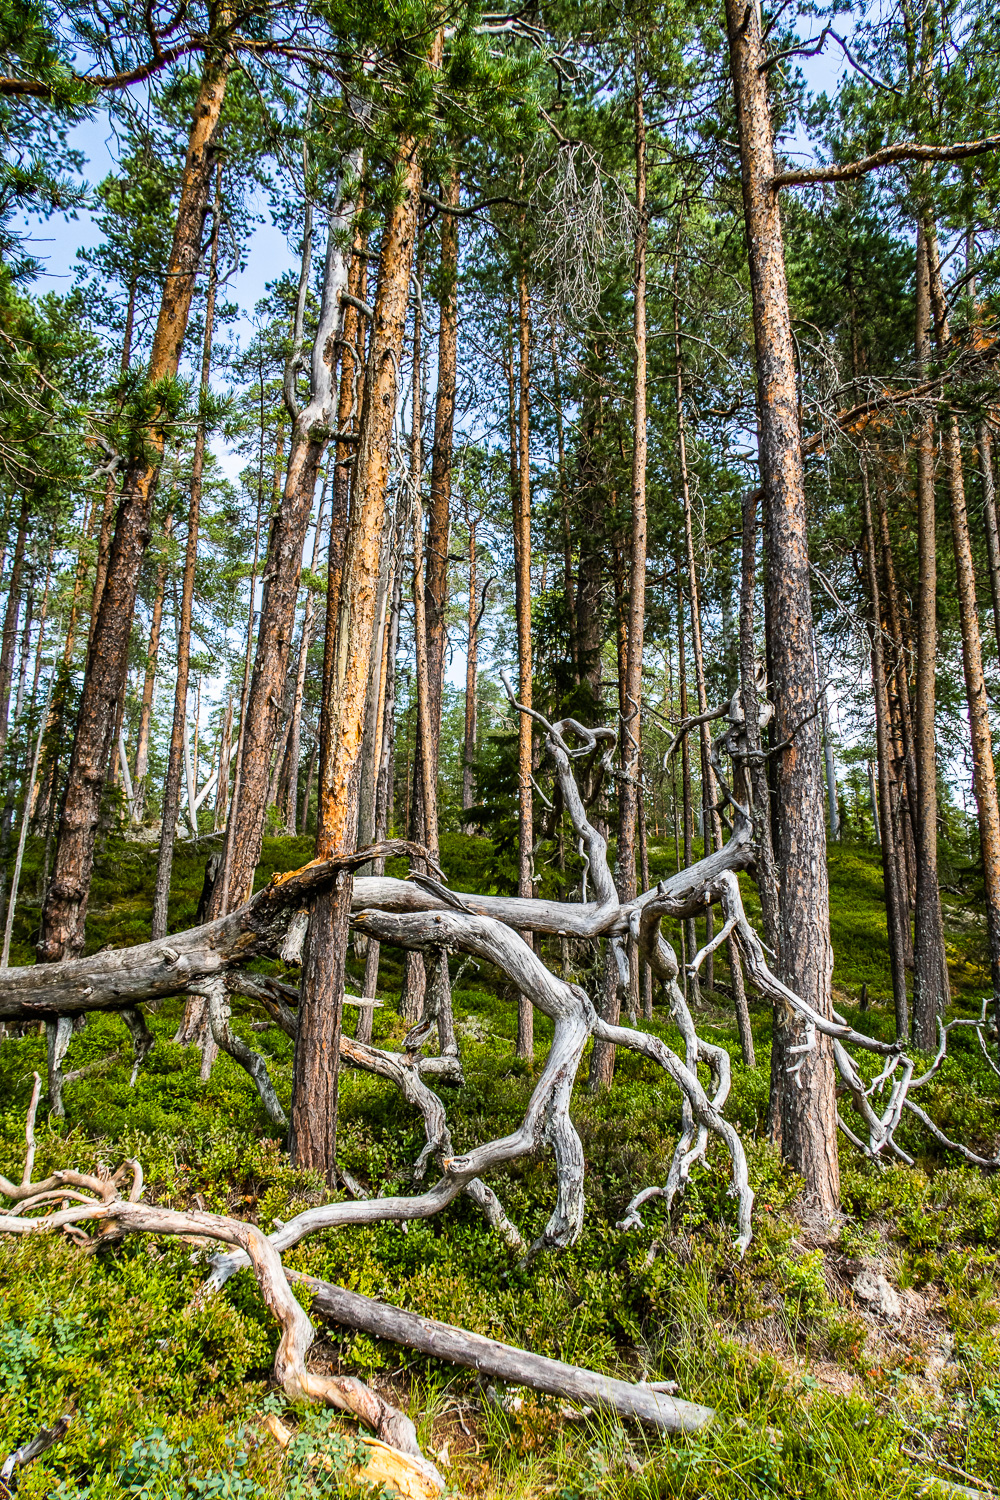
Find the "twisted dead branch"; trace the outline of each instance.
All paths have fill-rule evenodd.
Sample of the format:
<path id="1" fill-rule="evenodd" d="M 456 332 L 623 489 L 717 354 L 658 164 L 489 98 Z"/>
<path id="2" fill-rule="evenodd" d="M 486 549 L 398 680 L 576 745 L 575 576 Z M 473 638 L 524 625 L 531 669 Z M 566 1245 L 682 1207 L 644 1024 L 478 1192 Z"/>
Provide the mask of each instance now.
<path id="1" fill-rule="evenodd" d="M 672 1205 L 715 1138 L 727 1155 L 736 1213 L 735 1249 L 742 1255 L 751 1239 L 753 1195 L 741 1138 L 723 1114 L 732 1082 L 727 1049 L 700 1038 L 678 982 L 678 962 L 660 924 L 720 904 L 721 931 L 688 965 L 695 974 L 711 949 L 731 939 L 760 995 L 799 1014 L 806 1022 L 805 1053 L 822 1033 L 832 1038 L 836 1063 L 868 1140 L 840 1121 L 847 1136 L 872 1159 L 889 1151 L 911 1160 L 894 1137 L 906 1113 L 921 1122 L 939 1144 L 986 1170 L 1000 1164 L 948 1139 L 910 1096 L 940 1069 L 953 1026 L 972 1026 L 982 1039 L 985 1017 L 942 1025 L 938 1055 L 921 1074 L 900 1042 L 886 1043 L 860 1033 L 839 1016 L 822 1017 L 770 971 L 765 948 L 746 917 L 737 876 L 754 858 L 750 812 L 732 793 L 722 768 L 722 754 L 745 766 L 747 744 L 738 697 L 717 715 L 727 722 L 710 750 L 729 838 L 721 848 L 627 903 L 619 902 L 602 833 L 590 822 L 573 767 L 582 760 L 611 770 L 614 732 L 565 719 L 554 723 L 516 703 L 539 724 L 595 898 L 575 904 L 454 892 L 434 877 L 356 879 L 353 926 L 363 936 L 427 955 L 432 973 L 425 1011 L 397 1053 L 343 1038 L 342 1060 L 391 1082 L 424 1120 L 425 1144 L 411 1170 L 417 1188 L 433 1163 L 439 1175 L 423 1190 L 369 1198 L 352 1184 L 352 1199 L 309 1208 L 267 1234 L 256 1226 L 222 1215 L 174 1210 L 144 1203 L 142 1165 L 126 1160 L 113 1175 L 63 1170 L 34 1183 L 34 1123 L 42 1085 L 36 1076 L 28 1116 L 24 1170 L 19 1184 L 0 1179 L 10 1210 L 0 1215 L 0 1232 L 21 1234 L 63 1231 L 87 1249 L 129 1233 L 187 1235 L 220 1243 L 200 1296 L 216 1293 L 235 1272 L 249 1266 L 281 1330 L 273 1373 L 289 1398 L 323 1401 L 355 1415 L 403 1455 L 422 1484 L 440 1488 L 441 1478 L 420 1452 L 411 1421 L 356 1379 L 313 1375 L 306 1366 L 313 1326 L 292 1291 L 280 1256 L 307 1236 L 325 1230 L 433 1217 L 466 1192 L 513 1250 L 530 1257 L 574 1243 L 581 1230 L 585 1205 L 583 1148 L 571 1114 L 573 1088 L 588 1042 L 594 1038 L 635 1052 L 667 1074 L 681 1095 L 681 1129 L 664 1186 L 646 1185 L 631 1199 L 620 1227 L 636 1227 L 642 1205 L 657 1197 Z M 93 1009 L 137 1013 L 137 1004 L 172 992 L 204 994 L 213 1038 L 251 1075 L 270 1118 L 281 1125 L 285 1118 L 264 1058 L 232 1030 L 230 995 L 249 995 L 292 1038 L 297 1031 L 295 987 L 241 967 L 262 954 L 300 962 L 303 907 L 307 894 L 335 876 L 343 861 L 316 862 L 273 882 L 232 916 L 157 943 L 42 968 L 0 971 L 0 1016 L 61 1018 L 52 1031 L 68 1045 L 71 1016 Z M 443 1102 L 424 1079 L 463 1076 L 443 982 L 450 951 L 493 966 L 553 1024 L 552 1042 L 520 1124 L 510 1134 L 455 1152 Z M 670 1014 L 683 1040 L 683 1057 L 654 1034 L 603 1021 L 582 987 L 554 974 L 521 936 L 521 932 L 606 939 L 617 947 L 632 936 L 663 987 Z M 555 1197 L 545 1229 L 528 1250 L 484 1179 L 491 1170 L 544 1148 L 551 1151 L 555 1168 Z M 342 1289 L 313 1287 L 331 1317 L 367 1318 L 375 1331 L 422 1348 L 429 1339 L 440 1356 L 469 1364 L 470 1334 L 429 1326 L 396 1309 L 347 1309 Z M 591 1397 L 669 1430 L 701 1425 L 706 1409 L 624 1395 L 607 1382 Z M 540 1387 L 571 1396 L 602 1377 L 548 1370 Z M 426 852 L 396 840 L 350 857 L 354 865 L 381 854 Z M 850 1050 L 882 1058 L 882 1071 L 868 1084 Z M 488 1341 L 499 1375 L 514 1351 Z M 441 1056 L 424 1057 L 422 1049 L 436 1031 Z M 787 1066 L 794 1077 L 801 1061 L 793 1054 Z"/>

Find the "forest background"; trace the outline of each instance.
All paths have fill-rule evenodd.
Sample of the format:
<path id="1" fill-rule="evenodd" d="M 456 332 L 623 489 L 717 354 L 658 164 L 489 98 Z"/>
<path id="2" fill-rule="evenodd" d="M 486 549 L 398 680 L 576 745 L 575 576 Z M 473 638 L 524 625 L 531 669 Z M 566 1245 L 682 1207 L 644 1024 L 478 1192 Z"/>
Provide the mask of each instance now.
<path id="1" fill-rule="evenodd" d="M 52 1000 L 33 1041 L 14 968 L 36 956 L 57 987 L 78 956 L 175 935 L 240 910 L 273 871 L 373 850 L 361 877 L 379 877 L 403 846 L 428 891 L 439 860 L 468 891 L 534 902 L 634 901 L 653 881 L 733 851 L 743 835 L 710 726 L 730 725 L 731 781 L 753 827 L 754 856 L 743 886 L 783 981 L 828 1029 L 782 1007 L 733 924 L 718 929 L 709 896 L 670 925 L 686 1003 L 735 1035 L 746 1076 L 765 1096 L 750 1129 L 795 1174 L 787 1202 L 818 1245 L 842 1212 L 835 1061 L 869 1141 L 840 1125 L 861 1153 L 914 1155 L 900 1092 L 876 1120 L 837 1055 L 835 1007 L 889 1003 L 853 1031 L 932 1055 L 948 1015 L 972 1027 L 954 1079 L 995 1051 L 1000 985 L 1000 831 L 991 714 L 1000 686 L 1000 534 L 995 503 L 998 51 L 986 6 L 758 12 L 664 5 L 490 14 L 472 8 L 230 5 L 120 13 L 92 4 L 68 12 L 18 0 L 3 10 L 0 468 L 2 552 L 0 881 L 12 1068 L 44 1047 L 53 1152 L 74 1087 L 88 1119 L 87 1069 L 114 1065 Z M 273 1053 L 279 1088 L 253 1074 L 266 1116 L 289 1129 L 291 1167 L 333 1193 L 346 1183 L 337 1132 L 345 981 L 370 1002 L 401 986 L 400 1021 L 438 1019 L 443 1059 L 453 1056 L 439 1009 L 465 969 L 349 931 L 352 881 L 339 876 L 308 900 L 308 926 L 281 959 L 302 964 L 295 1057 Z M 532 950 L 590 993 L 602 1024 L 654 1016 L 654 970 L 634 931 L 605 945 L 542 925 Z M 607 898 L 564 784 L 500 672 L 542 720 L 614 726 L 615 762 L 580 769 L 592 835 L 611 844 L 616 896 Z M 831 942 L 830 879 L 880 866 L 886 943 L 867 972 Z M 221 1027 L 210 996 L 189 989 L 179 1015 L 126 1009 L 137 1070 L 163 1047 L 194 1047 L 208 1089 Z M 994 1170 L 994 1114 L 962 1115 L 946 1090 L 926 1150 Z M 93 224 L 65 291 L 47 292 L 32 238 L 40 221 L 65 244 L 81 211 Z M 537 1064 L 532 1003 L 522 989 L 510 1040 L 526 1079 Z M 616 1098 L 616 1046 L 598 1036 L 589 1060 L 589 1090 Z M 78 143 L 96 128 L 114 133 L 112 170 L 93 183 Z M 393 1038 L 362 1002 L 356 1041 Z"/>

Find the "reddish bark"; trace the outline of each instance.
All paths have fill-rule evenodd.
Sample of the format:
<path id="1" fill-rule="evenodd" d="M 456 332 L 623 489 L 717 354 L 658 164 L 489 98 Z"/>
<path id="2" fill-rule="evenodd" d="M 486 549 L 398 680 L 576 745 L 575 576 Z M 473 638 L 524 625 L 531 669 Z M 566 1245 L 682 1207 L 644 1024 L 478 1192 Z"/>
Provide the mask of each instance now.
<path id="1" fill-rule="evenodd" d="M 770 626 L 771 683 L 777 743 L 789 742 L 777 759 L 777 865 L 779 873 L 780 974 L 785 982 L 825 1016 L 831 1014 L 832 949 L 830 944 L 824 803 L 816 703 L 817 695 L 810 596 L 806 514 L 794 347 L 792 339 L 768 95 L 766 56 L 758 8 L 727 0 L 726 13 L 738 126 L 758 379 L 759 443 L 763 487 Z M 777 1076 L 781 1097 L 781 1146 L 786 1159 L 803 1176 L 805 1205 L 824 1221 L 838 1210 L 839 1174 L 833 1058 L 829 1043 L 817 1037 L 791 1078 L 787 1063 Z M 804 1026 L 787 1011 L 775 1012 L 775 1033 L 785 1060 L 806 1041 Z"/>
<path id="2" fill-rule="evenodd" d="M 388 214 L 383 240 L 354 480 L 354 501 L 338 598 L 329 600 L 323 694 L 317 855 L 354 848 L 357 834 L 358 788 L 388 470 L 421 180 L 420 160 L 414 140 L 405 140 L 400 146 L 401 192 Z M 317 1170 L 332 1182 L 336 1168 L 337 1096 L 346 942 L 353 879 L 347 873 L 312 905 L 299 1002 L 291 1119 L 291 1152 L 294 1163 Z M 432 52 L 432 64 L 440 64 L 441 36 Z"/>
<path id="3" fill-rule="evenodd" d="M 153 495 L 165 442 L 166 389 L 177 373 L 199 264 L 203 230 L 215 160 L 215 141 L 231 59 L 225 51 L 207 53 L 191 127 L 176 223 L 147 377 L 151 392 L 163 391 L 125 472 L 105 582 L 83 686 L 60 824 L 54 871 L 43 908 L 38 952 L 40 961 L 55 961 L 78 954 L 83 946 L 86 913 L 100 805 L 117 713 L 127 674 L 129 641 L 142 559 L 149 540 Z"/>
<path id="4" fill-rule="evenodd" d="M 454 417 L 456 392 L 457 336 L 458 220 L 450 214 L 441 215 L 439 326 L 437 360 L 438 370 L 425 562 L 425 601 L 431 729 L 431 751 L 436 775 L 438 763 L 445 657 Z M 443 185 L 443 202 L 457 209 L 460 195 L 459 170 L 453 165 Z"/>

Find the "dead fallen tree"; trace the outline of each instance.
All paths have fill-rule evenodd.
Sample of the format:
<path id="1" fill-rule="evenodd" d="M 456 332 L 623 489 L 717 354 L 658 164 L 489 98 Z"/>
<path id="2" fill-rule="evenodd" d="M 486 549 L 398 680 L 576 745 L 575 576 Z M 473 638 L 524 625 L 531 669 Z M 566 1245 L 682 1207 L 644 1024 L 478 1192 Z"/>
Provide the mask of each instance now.
<path id="1" fill-rule="evenodd" d="M 553 1025 L 553 1039 L 519 1127 L 506 1136 L 455 1151 L 442 1102 L 426 1081 L 462 1064 L 434 985 L 429 985 L 427 1008 L 396 1053 L 344 1039 L 342 1059 L 390 1081 L 423 1117 L 426 1142 L 412 1170 L 414 1191 L 319 1204 L 265 1234 L 259 1227 L 219 1215 L 175 1210 L 143 1203 L 141 1165 L 126 1161 L 113 1176 L 62 1171 L 33 1184 L 33 1124 L 40 1086 L 33 1092 L 23 1181 L 0 1183 L 13 1207 L 0 1217 L 0 1232 L 20 1234 L 64 1231 L 88 1246 L 133 1232 L 181 1235 L 220 1243 L 201 1296 L 210 1296 L 241 1268 L 250 1267 L 281 1329 L 274 1376 L 290 1399 L 322 1400 L 351 1412 L 419 1466 L 427 1483 L 441 1480 L 421 1456 L 410 1420 L 355 1380 L 312 1375 L 305 1364 L 313 1326 L 292 1291 L 280 1256 L 311 1233 L 432 1217 L 467 1192 L 510 1246 L 530 1257 L 574 1243 L 583 1223 L 585 1162 L 571 1110 L 573 1088 L 587 1045 L 595 1039 L 637 1052 L 670 1078 L 682 1097 L 682 1126 L 665 1184 L 641 1186 L 626 1210 L 622 1228 L 637 1225 L 642 1204 L 657 1196 L 670 1206 L 714 1138 L 725 1152 L 736 1211 L 735 1249 L 742 1255 L 751 1237 L 753 1198 L 742 1141 L 724 1113 L 732 1078 L 728 1051 L 699 1037 L 678 980 L 678 963 L 660 924 L 718 903 L 724 920 L 719 932 L 688 966 L 696 974 L 710 951 L 731 938 L 757 991 L 806 1021 L 804 1053 L 822 1032 L 832 1038 L 838 1067 L 868 1140 L 844 1126 L 853 1142 L 873 1158 L 889 1150 L 908 1161 L 894 1137 L 905 1111 L 923 1121 L 939 1143 L 986 1167 L 998 1165 L 947 1139 L 909 1096 L 941 1066 L 948 1030 L 934 1063 L 920 1075 L 900 1042 L 882 1043 L 854 1030 L 841 1016 L 822 1017 L 775 976 L 744 910 L 737 875 L 754 858 L 749 811 L 731 793 L 719 759 L 724 750 L 739 758 L 743 728 L 733 713 L 711 752 L 731 836 L 723 848 L 628 903 L 618 902 L 602 833 L 590 821 L 573 767 L 580 760 L 609 762 L 611 737 L 568 719 L 552 724 L 533 711 L 542 728 L 585 871 L 580 905 L 457 893 L 433 877 L 357 879 L 352 925 L 369 938 L 426 954 L 440 971 L 450 952 L 463 952 L 498 969 Z M 345 866 L 381 853 L 424 852 L 394 841 L 341 861 L 319 861 L 273 881 L 233 916 L 157 943 L 42 968 L 0 971 L 0 1014 L 19 1018 L 134 1008 L 144 1000 L 177 991 L 205 996 L 213 1037 L 251 1076 L 272 1119 L 284 1118 L 265 1060 L 231 1029 L 230 994 L 252 995 L 290 1036 L 297 1034 L 296 987 L 244 969 L 247 960 L 266 954 L 301 963 L 304 899 Z M 616 957 L 622 985 L 627 984 L 626 938 L 633 938 L 661 984 L 683 1043 L 683 1056 L 654 1034 L 603 1021 L 583 988 L 554 974 L 520 934 L 524 931 L 606 939 Z M 544 1148 L 554 1156 L 555 1194 L 547 1226 L 528 1251 L 486 1181 L 493 1169 Z M 631 1403 L 630 1414 L 653 1419 L 647 1396 L 624 1395 L 605 1381 L 602 1394 L 581 1396 L 581 1382 L 602 1376 L 534 1367 L 533 1356 L 498 1345 L 489 1357 L 528 1385 L 527 1369 L 566 1398 Z M 473 1353 L 470 1336 L 379 1312 L 387 1336 L 433 1342 L 441 1358 Z M 881 1072 L 867 1083 L 851 1050 L 882 1059 Z M 361 1315 L 332 1289 L 328 1306 Z M 436 1032 L 441 1056 L 424 1057 L 424 1048 Z M 674 1419 L 657 1396 L 658 1426 Z M 439 1175 L 424 1189 L 420 1184 L 433 1162 Z M 676 1425 L 704 1420 L 682 1412 Z"/>
<path id="2" fill-rule="evenodd" d="M 712 1408 L 677 1399 L 665 1391 L 647 1385 L 629 1383 L 576 1367 L 398 1308 L 305 1274 L 288 1272 L 294 1283 L 312 1295 L 312 1311 L 342 1326 L 397 1343 L 452 1364 L 475 1370 L 481 1375 L 574 1401 L 582 1405 L 607 1408 L 621 1417 L 639 1421 L 665 1432 L 696 1431 L 711 1422 Z"/>

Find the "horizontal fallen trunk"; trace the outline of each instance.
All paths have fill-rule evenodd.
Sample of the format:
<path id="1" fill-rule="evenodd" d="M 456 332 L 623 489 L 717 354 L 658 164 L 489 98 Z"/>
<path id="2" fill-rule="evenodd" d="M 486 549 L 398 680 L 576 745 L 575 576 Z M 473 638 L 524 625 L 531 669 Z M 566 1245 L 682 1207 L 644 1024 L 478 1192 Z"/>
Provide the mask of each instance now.
<path id="1" fill-rule="evenodd" d="M 58 963 L 0 968 L 0 1020 L 50 1019 L 93 1011 L 117 1011 L 186 991 L 192 986 L 260 956 L 279 956 L 291 923 L 312 894 L 332 879 L 340 868 L 355 867 L 375 857 L 418 854 L 426 858 L 427 851 L 404 840 L 392 840 L 351 854 L 313 863 L 288 874 L 279 874 L 235 912 L 213 922 L 150 942 Z"/>
<path id="2" fill-rule="evenodd" d="M 544 1357 L 378 1301 L 330 1283 L 286 1269 L 286 1275 L 312 1294 L 312 1311 L 339 1324 L 501 1380 L 587 1405 L 609 1408 L 622 1417 L 638 1420 L 666 1432 L 692 1432 L 704 1428 L 715 1416 L 712 1408 L 678 1399 L 646 1386 L 633 1384 Z"/>

